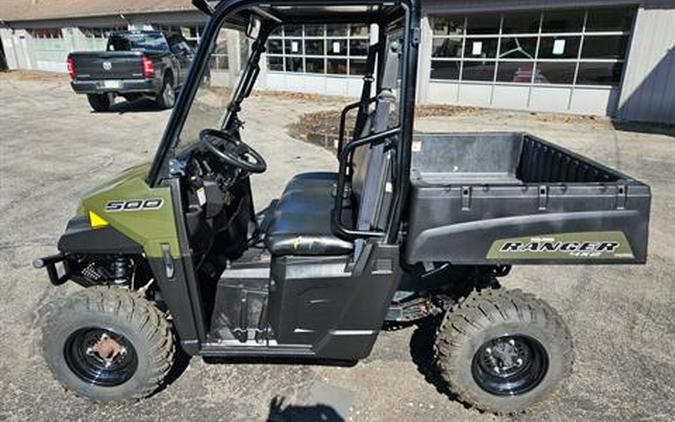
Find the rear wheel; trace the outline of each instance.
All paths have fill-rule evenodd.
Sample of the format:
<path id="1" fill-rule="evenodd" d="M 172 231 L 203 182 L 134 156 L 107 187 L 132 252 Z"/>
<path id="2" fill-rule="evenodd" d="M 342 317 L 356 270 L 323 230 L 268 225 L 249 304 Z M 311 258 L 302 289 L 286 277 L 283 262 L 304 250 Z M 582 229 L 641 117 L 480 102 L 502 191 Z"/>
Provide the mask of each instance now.
<path id="1" fill-rule="evenodd" d="M 71 296 L 62 303 L 43 327 L 43 352 L 48 365 L 57 379 L 67 388 L 78 394 L 96 400 L 119 400 L 144 398 L 159 388 L 172 365 L 174 354 L 174 341 L 172 332 L 166 318 L 154 305 L 133 292 L 116 288 L 92 287 Z"/>
<path id="2" fill-rule="evenodd" d="M 108 111 L 112 103 L 112 99 L 110 94 L 87 94 L 87 98 L 90 105 L 94 111 L 101 112 Z"/>
<path id="3" fill-rule="evenodd" d="M 560 385 L 571 373 L 573 360 L 573 346 L 569 330 L 555 310 L 545 302 L 518 290 L 487 289 L 473 292 L 447 314 L 438 330 L 435 345 L 436 363 L 442 377 L 459 400 L 483 410 L 499 414 L 519 413 L 539 404 L 553 395 Z"/>
<path id="4" fill-rule="evenodd" d="M 174 86 L 173 85 L 173 81 L 170 75 L 166 75 L 163 82 L 162 88 L 157 98 L 157 103 L 161 109 L 169 109 L 173 107 L 175 103 L 175 99 L 176 95 Z"/>

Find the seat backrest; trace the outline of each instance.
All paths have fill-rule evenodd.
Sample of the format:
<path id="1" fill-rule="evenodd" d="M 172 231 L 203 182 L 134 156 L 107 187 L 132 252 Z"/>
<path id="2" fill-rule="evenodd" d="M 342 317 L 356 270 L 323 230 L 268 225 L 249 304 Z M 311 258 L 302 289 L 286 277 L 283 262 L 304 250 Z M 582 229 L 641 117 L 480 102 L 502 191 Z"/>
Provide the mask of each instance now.
<path id="1" fill-rule="evenodd" d="M 377 227 L 387 183 L 390 178 L 390 169 L 391 153 L 383 142 L 373 146 L 363 146 L 355 150 L 352 165 L 352 190 L 357 207 L 356 229 L 361 230 L 369 230 L 373 227 Z M 373 134 L 385 131 L 390 125 L 390 112 L 398 99 L 395 94 L 400 76 L 400 60 L 401 32 L 398 31 L 387 36 L 384 61 L 382 68 L 382 78 L 378 92 L 374 114 L 370 118 L 369 133 Z"/>

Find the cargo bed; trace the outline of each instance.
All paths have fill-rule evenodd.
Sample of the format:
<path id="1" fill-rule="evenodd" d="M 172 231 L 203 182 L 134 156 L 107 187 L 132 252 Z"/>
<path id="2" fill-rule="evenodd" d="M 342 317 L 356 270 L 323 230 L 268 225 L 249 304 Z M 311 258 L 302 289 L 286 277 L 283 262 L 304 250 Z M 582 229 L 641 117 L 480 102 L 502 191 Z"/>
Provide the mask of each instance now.
<path id="1" fill-rule="evenodd" d="M 591 160 L 525 133 L 416 133 L 413 144 L 411 187 L 405 256 L 407 263 L 438 261 L 470 265 L 545 264 L 627 264 L 644 263 L 646 259 L 650 202 L 650 190 L 647 185 Z"/>

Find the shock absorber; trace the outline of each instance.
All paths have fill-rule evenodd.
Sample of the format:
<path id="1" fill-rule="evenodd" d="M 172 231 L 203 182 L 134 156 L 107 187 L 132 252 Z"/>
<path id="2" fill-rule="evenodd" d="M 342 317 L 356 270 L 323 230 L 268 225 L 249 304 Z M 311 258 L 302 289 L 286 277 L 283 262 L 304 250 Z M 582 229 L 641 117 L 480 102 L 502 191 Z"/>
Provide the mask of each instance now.
<path id="1" fill-rule="evenodd" d="M 114 276 L 113 281 L 116 284 L 121 284 L 126 283 L 129 279 L 129 270 L 131 266 L 130 259 L 126 257 L 117 257 L 113 262 L 112 268 Z"/>

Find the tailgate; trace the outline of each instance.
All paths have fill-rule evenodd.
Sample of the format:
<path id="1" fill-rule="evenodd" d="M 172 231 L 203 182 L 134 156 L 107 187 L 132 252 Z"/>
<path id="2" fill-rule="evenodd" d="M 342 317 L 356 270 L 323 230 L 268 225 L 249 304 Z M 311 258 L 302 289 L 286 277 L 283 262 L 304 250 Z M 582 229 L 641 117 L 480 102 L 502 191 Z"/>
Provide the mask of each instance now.
<path id="1" fill-rule="evenodd" d="M 143 52 L 129 52 L 96 52 L 74 53 L 70 55 L 72 59 L 77 80 L 94 80 L 117 79 L 143 79 L 143 63 L 142 65 Z"/>

